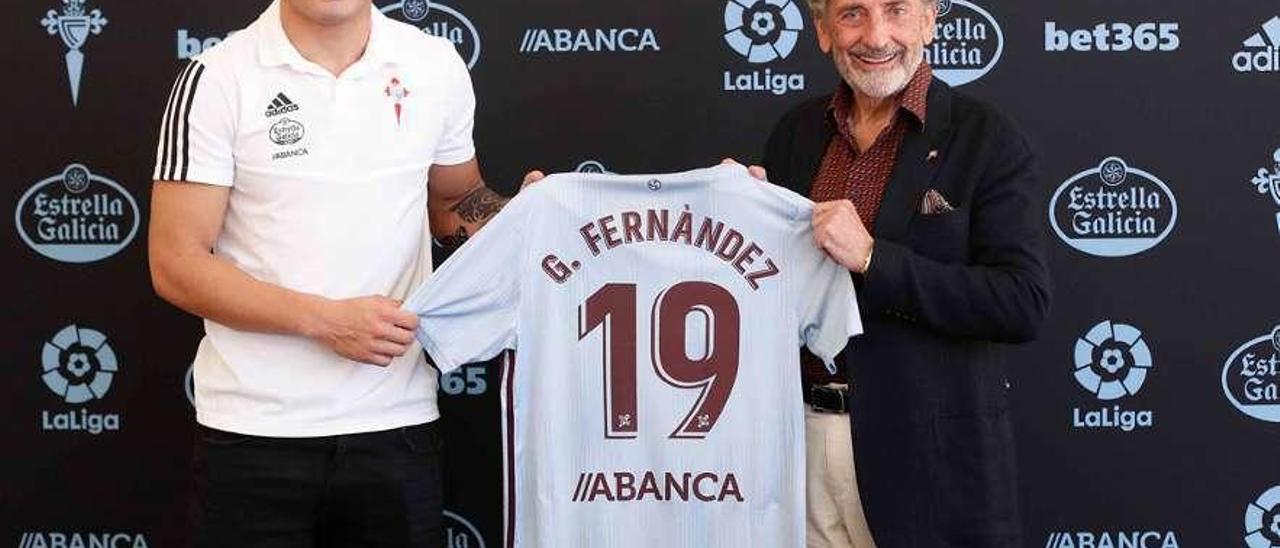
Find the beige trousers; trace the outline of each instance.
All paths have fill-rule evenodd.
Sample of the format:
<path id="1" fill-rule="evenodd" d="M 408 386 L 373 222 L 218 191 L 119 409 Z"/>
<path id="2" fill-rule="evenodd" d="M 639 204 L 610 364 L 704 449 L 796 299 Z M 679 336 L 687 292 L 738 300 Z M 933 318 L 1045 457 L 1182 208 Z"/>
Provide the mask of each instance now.
<path id="1" fill-rule="evenodd" d="M 850 429 L 851 415 L 819 413 L 805 405 L 806 441 L 806 496 L 807 548 L 874 548 L 874 543 L 867 524 L 859 494 L 853 458 L 852 436 Z"/>

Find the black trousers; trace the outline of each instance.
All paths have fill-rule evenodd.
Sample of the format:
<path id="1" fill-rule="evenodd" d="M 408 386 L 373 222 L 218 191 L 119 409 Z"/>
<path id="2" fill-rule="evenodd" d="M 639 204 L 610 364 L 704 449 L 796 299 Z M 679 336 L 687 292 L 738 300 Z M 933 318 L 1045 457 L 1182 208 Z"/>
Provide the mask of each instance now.
<path id="1" fill-rule="evenodd" d="M 193 498 L 191 508 L 194 547 L 217 548 L 442 547 L 441 436 L 437 422 L 379 432 L 311 438 L 276 438 L 241 435 L 199 426 L 195 445 Z"/>

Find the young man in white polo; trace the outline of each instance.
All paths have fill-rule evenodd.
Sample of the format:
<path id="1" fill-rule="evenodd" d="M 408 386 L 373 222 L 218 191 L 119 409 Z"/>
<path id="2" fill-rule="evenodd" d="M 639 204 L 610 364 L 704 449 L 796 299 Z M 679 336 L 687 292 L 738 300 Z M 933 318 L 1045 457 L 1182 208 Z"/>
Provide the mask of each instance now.
<path id="1" fill-rule="evenodd" d="M 149 256 L 154 289 L 166 300 L 205 319 L 206 334 L 195 355 L 195 400 L 200 431 L 195 458 L 194 538 L 198 546 L 440 546 L 440 433 L 437 428 L 436 379 L 412 336 L 418 319 L 397 306 L 408 290 L 430 272 L 430 237 L 458 242 L 476 231 L 506 203 L 481 180 L 472 140 L 474 101 L 468 70 L 450 43 L 384 17 L 368 0 L 277 0 L 250 26 L 193 60 L 175 82 L 160 130 L 151 206 Z"/>

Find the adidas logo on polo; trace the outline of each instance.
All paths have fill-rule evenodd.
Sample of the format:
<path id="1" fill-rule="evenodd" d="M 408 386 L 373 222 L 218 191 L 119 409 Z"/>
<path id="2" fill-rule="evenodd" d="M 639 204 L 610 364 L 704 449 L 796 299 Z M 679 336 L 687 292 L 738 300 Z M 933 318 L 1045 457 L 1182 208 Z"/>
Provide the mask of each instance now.
<path id="1" fill-rule="evenodd" d="M 267 117 L 271 117 L 299 110 L 300 107 L 294 103 L 285 95 L 282 92 L 277 94 L 270 104 L 267 108 L 265 114 Z"/>
<path id="2" fill-rule="evenodd" d="M 1262 24 L 1261 31 L 1252 35 L 1243 42 L 1243 49 L 1235 54 L 1232 58 L 1233 67 L 1239 72 L 1263 72 L 1280 73 L 1280 16 L 1276 16 Z"/>

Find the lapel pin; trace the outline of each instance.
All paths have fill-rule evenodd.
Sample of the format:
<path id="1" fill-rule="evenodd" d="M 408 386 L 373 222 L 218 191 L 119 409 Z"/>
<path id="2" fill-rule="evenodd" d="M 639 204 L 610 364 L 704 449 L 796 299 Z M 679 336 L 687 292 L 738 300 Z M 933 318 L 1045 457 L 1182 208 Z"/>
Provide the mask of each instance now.
<path id="1" fill-rule="evenodd" d="M 927 156 L 927 161 L 931 162 L 937 159 L 938 155 L 938 151 L 936 150 L 930 150 Z"/>

